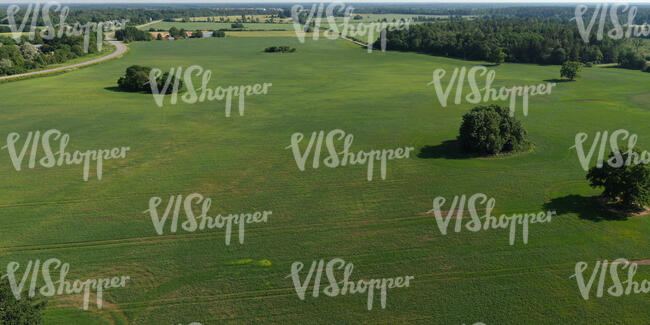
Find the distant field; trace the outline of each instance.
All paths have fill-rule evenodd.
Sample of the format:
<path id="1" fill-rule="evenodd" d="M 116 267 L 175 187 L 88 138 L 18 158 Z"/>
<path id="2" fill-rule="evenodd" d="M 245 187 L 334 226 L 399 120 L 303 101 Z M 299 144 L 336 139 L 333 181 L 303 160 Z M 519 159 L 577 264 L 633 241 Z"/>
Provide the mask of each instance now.
<path id="1" fill-rule="evenodd" d="M 168 30 L 172 27 L 183 28 L 189 31 L 200 29 L 201 30 L 208 30 L 231 29 L 231 23 L 219 23 L 197 22 L 191 22 L 187 23 L 183 22 L 160 22 L 141 28 L 144 30 L 149 30 L 150 28 Z M 293 30 L 293 24 L 276 24 L 254 23 L 244 23 L 244 30 Z"/>
<path id="2" fill-rule="evenodd" d="M 588 187 L 572 146 L 577 132 L 626 129 L 639 135 L 638 147 L 650 149 L 650 102 L 647 73 L 613 68 L 586 68 L 577 82 L 558 83 L 551 96 L 531 97 L 528 117 L 516 111 L 536 148 L 532 152 L 499 158 L 469 159 L 458 157 L 446 144 L 455 141 L 463 115 L 476 105 L 468 104 L 441 106 L 430 83 L 433 69 L 468 68 L 482 63 L 400 52 L 367 52 L 349 41 L 323 39 L 301 43 L 294 37 L 230 37 L 132 43 L 127 56 L 65 74 L 0 84 L 0 136 L 16 131 L 24 137 L 28 131 L 57 129 L 70 134 L 69 151 L 131 146 L 126 159 L 105 161 L 103 179 L 83 182 L 81 165 L 32 169 L 14 170 L 6 150 L 0 150 L 0 229 L 7 229 L 0 238 L 0 265 L 55 257 L 71 264 L 69 280 L 128 274 L 132 280 L 125 288 L 105 290 L 104 310 L 81 310 L 81 295 L 49 298 L 45 325 L 96 324 L 160 325 L 199 322 L 203 324 L 451 324 L 648 324 L 648 297 L 641 294 L 582 299 L 574 277 L 576 262 L 587 261 L 591 270 L 596 260 L 626 258 L 632 260 L 649 259 L 650 217 L 611 221 L 592 202 L 599 192 Z M 272 82 L 268 95 L 246 97 L 245 116 L 224 117 L 224 101 L 156 106 L 151 95 L 115 91 L 116 81 L 131 64 L 163 68 L 198 65 L 213 71 L 210 87 Z M 417 153 L 431 145 L 434 153 L 388 162 L 386 181 L 379 179 L 377 166 L 374 181 L 366 181 L 366 165 L 299 170 L 288 147 L 292 133 L 340 129 L 355 136 L 351 151 L 413 146 Z M 429 212 L 433 198 L 483 192 L 497 199 L 494 214 L 537 212 L 549 209 L 559 212 L 550 223 L 530 225 L 529 243 L 523 246 L 518 227 L 516 245 L 508 246 L 508 229 L 441 234 Z M 224 244 L 224 229 L 156 234 L 150 216 L 144 213 L 151 197 L 196 193 L 213 198 L 209 215 L 265 210 L 274 211 L 267 224 L 247 225 L 244 245 L 239 244 L 236 230 L 230 247 Z M 299 300 L 289 274 L 292 263 L 337 258 L 354 263 L 352 280 L 414 275 L 411 287 L 388 290 L 386 309 L 380 308 L 377 293 L 373 311 L 367 311 L 365 294 L 313 298 L 309 289 L 305 300 Z M 558 78 L 560 67 L 519 64 L 498 65 L 494 87 L 537 84 Z M 280 44 L 297 48 L 295 54 L 264 53 L 262 49 Z M 634 280 L 650 279 L 650 267 L 640 265 Z"/>

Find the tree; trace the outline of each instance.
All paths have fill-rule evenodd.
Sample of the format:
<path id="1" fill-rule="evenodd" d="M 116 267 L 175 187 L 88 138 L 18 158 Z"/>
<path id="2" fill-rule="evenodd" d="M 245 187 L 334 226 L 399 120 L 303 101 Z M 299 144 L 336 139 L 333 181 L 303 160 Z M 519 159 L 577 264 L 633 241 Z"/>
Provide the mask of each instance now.
<path id="1" fill-rule="evenodd" d="M 559 47 L 554 49 L 551 55 L 551 63 L 556 65 L 563 64 L 567 59 L 566 49 Z"/>
<path id="2" fill-rule="evenodd" d="M 16 300 L 11 289 L 8 278 L 0 278 L 0 324 L 13 325 L 36 325 L 43 324 L 41 311 L 45 306 L 45 302 L 34 303 L 36 302 L 26 294 L 21 295 L 21 299 Z"/>
<path id="3" fill-rule="evenodd" d="M 580 62 L 568 61 L 562 65 L 561 72 L 561 77 L 565 77 L 571 80 L 572 81 L 577 77 L 582 68 L 582 64 Z"/>
<path id="4" fill-rule="evenodd" d="M 650 204 L 650 165 L 642 163 L 635 163 L 633 159 L 629 160 L 633 163 L 627 164 L 628 158 L 632 157 L 641 156 L 641 150 L 635 148 L 631 150 L 624 148 L 620 151 L 610 153 L 608 160 L 601 168 L 596 167 L 592 167 L 587 174 L 587 179 L 592 187 L 596 188 L 603 187 L 604 191 L 602 195 L 605 198 L 617 201 L 626 209 L 637 209 Z M 617 157 L 619 162 L 625 162 L 620 167 L 616 167 Z"/>
<path id="5" fill-rule="evenodd" d="M 162 34 L 160 33 L 158 33 L 156 39 L 159 40 L 163 40 Z"/>
<path id="6" fill-rule="evenodd" d="M 620 53 L 618 57 L 618 62 L 621 67 L 629 69 L 640 70 L 644 69 L 646 64 L 646 60 L 638 53 L 630 49 L 627 49 Z"/>
<path id="7" fill-rule="evenodd" d="M 149 74 L 152 68 L 136 65 L 134 65 L 127 68 L 125 75 L 118 80 L 118 87 L 122 90 L 126 91 L 133 92 L 145 91 L 150 88 L 147 83 L 149 80 Z"/>
<path id="8" fill-rule="evenodd" d="M 459 140 L 464 150 L 471 153 L 483 155 L 490 154 L 490 155 L 520 150 L 528 143 L 526 130 L 521 126 L 521 122 L 509 115 L 509 110 L 497 105 L 477 106 L 464 116 L 460 131 Z"/>
<path id="9" fill-rule="evenodd" d="M 193 38 L 202 38 L 203 36 L 203 32 L 200 30 L 196 30 L 192 35 Z"/>
<path id="10" fill-rule="evenodd" d="M 493 50 L 490 53 L 489 61 L 497 65 L 499 65 L 503 63 L 505 61 L 506 55 L 501 49 L 498 48 Z"/>
<path id="11" fill-rule="evenodd" d="M 125 75 L 118 80 L 118 87 L 122 90 L 132 92 L 147 92 L 151 93 L 150 77 L 151 68 L 143 66 L 134 65 L 127 68 Z M 165 84 L 170 77 L 169 86 L 165 94 L 173 93 L 173 86 L 178 81 L 178 90 L 180 91 L 183 87 L 183 83 L 180 79 L 177 81 L 175 76 L 170 76 L 169 72 L 165 72 L 164 74 L 156 79 L 156 83 L 160 92 Z"/>
<path id="12" fill-rule="evenodd" d="M 30 43 L 26 42 L 20 46 L 20 49 L 24 58 L 27 60 L 32 61 L 38 56 L 38 51 L 35 46 Z"/>

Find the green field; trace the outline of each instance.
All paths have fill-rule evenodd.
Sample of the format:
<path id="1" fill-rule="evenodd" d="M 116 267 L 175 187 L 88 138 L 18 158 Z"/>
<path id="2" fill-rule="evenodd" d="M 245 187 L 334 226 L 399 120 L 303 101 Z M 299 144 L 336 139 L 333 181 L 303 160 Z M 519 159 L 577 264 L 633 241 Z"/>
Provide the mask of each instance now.
<path id="1" fill-rule="evenodd" d="M 232 23 L 195 22 L 160 22 L 140 28 L 143 30 L 149 30 L 150 28 L 161 29 L 167 31 L 172 27 L 183 28 L 188 31 L 201 30 L 208 30 L 231 29 Z M 276 23 L 277 24 L 255 23 L 244 23 L 244 30 L 293 30 L 293 24 L 288 23 L 284 24 Z"/>
<path id="2" fill-rule="evenodd" d="M 609 220 L 591 202 L 598 192 L 588 187 L 573 146 L 576 133 L 624 129 L 639 135 L 639 147 L 650 149 L 650 99 L 647 73 L 613 68 L 586 68 L 578 82 L 559 83 L 550 96 L 531 97 L 528 117 L 516 111 L 536 148 L 530 153 L 491 159 L 462 159 L 442 145 L 456 138 L 462 115 L 475 105 L 468 104 L 441 106 L 430 83 L 432 70 L 476 65 L 480 63 L 401 52 L 370 53 L 348 41 L 322 39 L 301 44 L 295 38 L 229 37 L 129 44 L 131 51 L 124 57 L 65 74 L 0 84 L 2 146 L 8 133 L 58 129 L 70 135 L 69 151 L 131 146 L 126 159 L 105 161 L 103 179 L 83 182 L 81 166 L 13 169 L 7 150 L 0 150 L 1 195 L 0 200 L 0 265 L 54 257 L 71 264 L 69 279 L 129 275 L 132 280 L 126 288 L 106 290 L 104 309 L 81 310 L 81 296 L 51 297 L 46 314 L 46 324 L 249 324 L 261 322 L 283 324 L 475 324 L 648 324 L 648 297 L 641 294 L 583 300 L 572 276 L 576 262 L 589 262 L 589 273 L 597 259 L 649 259 L 649 217 Z M 224 116 L 224 102 L 156 106 L 151 95 L 115 91 L 116 81 L 128 67 L 135 64 L 163 68 L 197 65 L 212 70 L 211 87 L 272 82 L 268 95 L 247 97 L 245 115 Z M 366 166 L 298 170 L 289 146 L 292 133 L 340 129 L 355 136 L 352 151 L 402 147 L 435 147 L 433 156 L 389 161 L 387 179 L 366 180 Z M 482 193 L 496 198 L 495 214 L 534 212 L 551 209 L 559 213 L 550 224 L 531 225 L 529 243 L 509 246 L 507 229 L 441 234 L 432 215 L 426 215 L 435 197 Z M 196 192 L 213 199 L 210 215 L 272 210 L 268 223 L 247 225 L 244 244 L 225 245 L 223 229 L 157 235 L 147 213 L 149 198 Z M 410 288 L 389 289 L 386 308 L 366 309 L 366 294 L 312 298 L 300 301 L 288 276 L 292 262 L 303 261 L 307 269 L 313 260 L 338 258 L 354 264 L 353 280 L 411 275 L 416 277 Z M 496 87 L 537 84 L 559 77 L 559 66 L 504 64 L 497 67 Z M 279 45 L 295 46 L 297 53 L 263 53 L 264 48 Z M 635 280 L 650 279 L 650 265 L 640 265 Z M 235 262 L 269 260 L 273 264 Z M 153 27 L 167 29 L 167 22 Z"/>

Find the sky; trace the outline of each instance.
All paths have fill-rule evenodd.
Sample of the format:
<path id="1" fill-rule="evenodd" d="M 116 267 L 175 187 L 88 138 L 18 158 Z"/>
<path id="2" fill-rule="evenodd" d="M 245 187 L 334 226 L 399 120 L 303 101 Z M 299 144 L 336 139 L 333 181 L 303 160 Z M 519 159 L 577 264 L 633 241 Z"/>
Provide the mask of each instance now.
<path id="1" fill-rule="evenodd" d="M 336 2 L 355 3 L 522 3 L 526 4 L 533 3 L 545 3 L 549 4 L 556 3 L 600 3 L 604 2 L 615 3 L 623 3 L 650 4 L 650 0 L 637 0 L 633 1 L 627 0 L 610 0 L 606 1 L 600 0 L 583 0 L 579 1 L 573 0 L 349 0 L 347 1 L 338 1 Z M 235 4 L 240 3 L 278 3 L 287 2 L 285 3 L 323 2 L 328 3 L 334 1 L 310 0 L 287 1 L 285 0 L 104 0 L 59 0 L 55 2 L 66 3 L 213 3 L 224 4 L 231 3 Z M 35 0 L 0 0 L 0 4 L 13 3 L 26 3 L 35 2 Z M 47 0 L 42 0 L 39 2 L 47 2 Z"/>

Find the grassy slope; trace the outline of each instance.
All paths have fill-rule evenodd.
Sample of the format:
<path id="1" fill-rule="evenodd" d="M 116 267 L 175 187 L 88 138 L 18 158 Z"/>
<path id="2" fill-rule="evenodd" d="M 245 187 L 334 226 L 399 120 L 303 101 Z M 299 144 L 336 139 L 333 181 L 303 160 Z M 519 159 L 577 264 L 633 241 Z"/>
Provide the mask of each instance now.
<path id="1" fill-rule="evenodd" d="M 105 162 L 103 180 L 84 183 L 80 166 L 14 171 L 6 150 L 0 151 L 2 181 L 0 203 L 0 264 L 56 257 L 72 264 L 69 279 L 128 274 L 134 280 L 124 289 L 109 289 L 105 294 L 110 319 L 127 318 L 134 324 L 220 323 L 224 321 L 265 321 L 281 323 L 405 322 L 443 324 L 483 322 L 490 324 L 638 324 L 648 322 L 648 297 L 641 295 L 582 300 L 572 275 L 575 262 L 619 258 L 640 259 L 648 257 L 649 218 L 620 221 L 601 220 L 587 198 L 597 193 L 586 186 L 575 152 L 568 150 L 576 133 L 624 128 L 640 135 L 639 145 L 650 149 L 650 98 L 647 94 L 647 73 L 615 69 L 586 69 L 580 82 L 560 84 L 550 97 L 531 98 L 530 115 L 522 120 L 537 148 L 534 153 L 503 159 L 414 159 L 388 162 L 388 180 L 365 181 L 365 166 L 310 169 L 300 173 L 287 146 L 292 133 L 342 129 L 354 135 L 353 150 L 435 145 L 456 138 L 461 117 L 472 105 L 440 107 L 430 82 L 432 69 L 473 65 L 469 62 L 408 53 L 367 53 L 350 42 L 322 40 L 299 44 L 295 38 L 215 38 L 169 42 L 135 43 L 126 57 L 70 73 L 0 85 L 0 134 L 57 128 L 71 134 L 70 150 L 131 146 L 127 160 Z M 246 116 L 224 117 L 222 102 L 156 107 L 151 96 L 110 91 L 127 66 L 137 64 L 161 67 L 200 65 L 213 71 L 212 86 L 273 82 L 269 95 L 246 98 Z M 507 230 L 440 235 L 433 218 L 424 216 L 434 197 L 482 192 L 497 198 L 497 213 L 534 212 L 550 207 L 562 214 L 550 224 L 531 225 L 529 245 L 509 246 Z M 148 215 L 143 214 L 150 197 L 198 192 L 214 199 L 210 214 L 273 210 L 269 223 L 247 226 L 245 244 L 224 245 L 224 230 L 157 236 Z M 365 310 L 366 295 L 298 299 L 287 276 L 292 262 L 339 257 L 355 264 L 353 279 L 415 275 L 412 288 L 389 290 L 387 309 Z M 535 84 L 558 77 L 559 67 L 505 64 L 497 68 L 497 86 Z M 50 308 L 48 316 L 52 324 L 69 324 L 65 319 L 77 319 L 74 312 Z M 262 49 L 282 43 L 299 49 L 294 54 L 266 54 Z M 231 260 L 269 259 L 273 266 L 227 265 Z M 641 266 L 636 279 L 650 278 L 649 266 Z M 577 99 L 597 99 L 601 102 L 581 102 Z"/>

